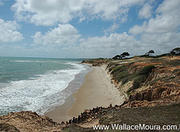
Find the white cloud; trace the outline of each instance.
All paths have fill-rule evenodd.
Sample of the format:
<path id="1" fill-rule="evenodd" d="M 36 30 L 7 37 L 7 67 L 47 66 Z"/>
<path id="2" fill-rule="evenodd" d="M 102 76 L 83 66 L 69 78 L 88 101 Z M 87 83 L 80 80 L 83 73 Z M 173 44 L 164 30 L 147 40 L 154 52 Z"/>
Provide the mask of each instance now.
<path id="1" fill-rule="evenodd" d="M 142 46 L 147 47 L 154 49 L 158 49 L 164 52 L 167 52 L 173 48 L 179 46 L 180 40 L 180 35 L 179 31 L 180 25 L 180 14 L 179 16 L 180 8 L 180 1 L 178 0 L 174 0 L 172 1 L 168 0 L 164 0 L 162 4 L 157 8 L 155 18 L 151 18 L 150 20 L 145 22 L 141 25 L 136 25 L 129 30 L 129 34 L 130 33 L 134 35 L 140 35 L 140 41 L 142 44 Z"/>
<path id="2" fill-rule="evenodd" d="M 180 10 L 180 1 L 178 0 L 168 1 L 170 0 L 165 0 L 157 9 L 155 18 L 152 18 L 141 25 L 136 25 L 128 31 L 132 34 L 125 33 L 127 32 L 121 34 L 113 33 L 107 36 L 97 37 L 93 37 L 86 39 L 82 40 L 80 44 L 81 53 L 83 53 L 82 57 L 83 56 L 90 57 L 100 57 L 107 56 L 109 57 L 123 52 L 126 51 L 130 52 L 130 54 L 134 55 L 143 54 L 148 51 L 152 49 L 155 50 L 156 54 L 161 54 L 167 52 L 176 47 L 179 46 L 180 40 L 180 31 L 179 33 L 180 25 L 180 18 L 179 14 Z"/>
<path id="3" fill-rule="evenodd" d="M 16 17 L 20 20 L 26 20 L 37 25 L 44 25 L 49 26 L 47 25 L 52 25 L 59 22 L 62 23 L 67 23 L 73 19 L 78 17 L 81 21 L 85 19 L 94 18 L 101 18 L 107 20 L 109 20 L 119 18 L 123 21 L 124 21 L 127 16 L 128 11 L 129 7 L 133 6 L 134 5 L 141 4 L 145 1 L 143 0 L 37 0 L 16 0 L 15 4 L 11 8 L 15 11 Z"/>
<path id="4" fill-rule="evenodd" d="M 39 45 L 39 49 L 34 46 L 33 51 L 28 51 L 34 54 L 36 51 L 40 52 L 42 56 L 46 56 L 51 55 L 54 57 L 111 57 L 117 54 L 119 54 L 125 51 L 129 52 L 132 55 L 144 54 L 146 52 L 152 49 L 158 54 L 169 52 L 173 48 L 179 46 L 180 40 L 180 35 L 179 31 L 180 23 L 180 18 L 179 14 L 180 10 L 180 0 L 174 0 L 172 1 L 168 0 L 164 0 L 161 5 L 157 8 L 155 17 L 151 17 L 150 19 L 145 21 L 142 25 L 136 25 L 130 29 L 128 33 L 126 32 L 120 34 L 112 32 L 119 27 L 115 24 L 110 27 L 107 31 L 109 35 L 107 35 L 96 37 L 90 37 L 86 39 L 81 36 L 78 32 L 76 28 L 69 24 L 59 24 L 56 28 L 52 29 L 45 33 L 37 32 L 33 37 L 34 42 Z M 75 13 L 73 16 L 70 12 L 66 12 L 69 16 L 70 19 L 65 19 L 68 21 L 79 15 L 84 19 L 85 15 L 81 12 L 86 9 L 87 14 L 92 17 L 101 17 L 105 19 L 114 19 L 113 16 L 109 16 L 109 14 L 116 14 L 116 9 L 110 11 L 106 11 L 106 6 L 101 7 L 96 0 L 91 0 L 90 5 L 84 6 L 83 2 L 83 8 L 79 7 Z M 38 16 L 37 12 L 41 12 L 39 9 L 33 6 L 34 12 L 36 14 L 29 14 L 29 10 L 27 19 L 33 20 L 31 18 Z M 127 0 L 121 2 L 121 7 L 129 7 L 128 2 L 132 1 Z M 62 22 L 57 14 L 57 18 L 49 23 Z M 31 6 L 26 6 L 24 10 L 31 9 Z M 49 12 L 47 12 L 47 16 L 42 16 L 46 20 L 49 15 Z M 52 9 L 49 9 L 53 17 L 53 12 L 50 10 L 54 10 L 54 6 L 52 6 Z M 35 23 L 40 22 L 44 23 L 41 18 Z M 117 10 L 122 9 L 118 6 L 114 6 L 119 8 Z M 95 7 L 90 8 L 93 4 Z M 66 18 L 66 14 L 62 19 Z M 58 8 L 58 13 L 61 9 Z M 56 0 L 51 2 L 57 2 Z M 68 3 L 66 7 L 69 7 Z M 45 8 L 43 5 L 41 8 Z M 112 0 L 111 2 L 116 2 Z M 65 3 L 68 1 L 64 1 Z M 111 9 L 111 5 L 109 8 Z M 43 10 L 42 14 L 44 14 Z M 95 8 L 100 7 L 97 9 Z"/>
<path id="5" fill-rule="evenodd" d="M 130 51 L 134 50 L 139 52 L 139 45 L 138 41 L 136 41 L 134 37 L 129 35 L 125 32 L 121 34 L 114 33 L 110 33 L 108 36 L 94 37 L 90 37 L 86 39 L 83 39 L 76 29 L 71 25 L 69 24 L 62 24 L 64 25 L 59 24 L 59 26 L 43 34 L 40 32 L 35 33 L 33 37 L 34 43 L 40 45 L 41 48 L 44 47 L 49 50 L 47 51 L 49 52 L 53 52 L 49 54 L 53 54 L 56 52 L 57 54 L 61 54 L 61 57 L 65 55 L 69 57 L 93 57 L 106 56 L 111 57 L 115 54 L 119 54 L 124 51 Z M 57 49 L 58 51 L 60 53 L 57 53 Z"/>
<path id="6" fill-rule="evenodd" d="M 180 1 L 178 0 L 168 1 L 170 0 L 165 0 L 158 8 L 156 12 L 156 16 L 155 18 L 151 18 L 148 22 L 144 22 L 144 24 L 140 26 L 136 25 L 132 28 L 131 28 L 129 32 L 133 34 L 148 33 L 162 33 L 173 32 L 177 31 L 179 26 L 180 26 L 180 16 L 179 14 L 180 10 L 179 5 L 180 7 Z"/>
<path id="7" fill-rule="evenodd" d="M 108 28 L 104 30 L 105 35 L 106 34 L 114 32 L 119 28 L 119 25 L 115 23 Z"/>
<path id="8" fill-rule="evenodd" d="M 23 39 L 23 35 L 19 32 L 17 31 L 18 27 L 18 24 L 14 21 L 5 21 L 2 19 L 0 19 L 0 34 L 1 32 L 0 38 L 0 42 L 14 42 L 19 41 Z"/>
<path id="9" fill-rule="evenodd" d="M 77 30 L 72 25 L 68 24 L 62 24 L 64 25 L 59 24 L 57 28 L 52 29 L 44 34 L 43 34 L 40 32 L 35 33 L 35 36 L 34 34 L 33 39 L 36 44 L 49 45 L 67 45 L 67 46 L 71 44 L 73 44 L 79 39 L 80 35 L 79 35 Z"/>
<path id="10" fill-rule="evenodd" d="M 125 51 L 127 51 L 134 54 L 136 52 L 131 52 L 134 51 L 140 51 L 139 48 L 139 43 L 134 37 L 129 35 L 125 32 L 121 34 L 113 33 L 111 33 L 111 34 L 107 36 L 97 37 L 91 37 L 87 39 L 83 39 L 80 43 L 79 47 L 78 48 L 80 54 L 81 52 L 81 56 L 88 57 L 111 57 L 116 54 L 119 54 Z"/>
<path id="11" fill-rule="evenodd" d="M 145 21 L 144 24 L 140 26 L 138 25 L 136 25 L 131 28 L 130 29 L 129 31 L 130 33 L 135 35 L 143 33 L 145 31 L 145 27 L 147 24 Z"/>
<path id="12" fill-rule="evenodd" d="M 69 46 L 65 42 L 67 41 L 62 41 L 61 35 L 63 36 L 61 32 L 63 28 L 58 27 L 50 31 L 43 35 L 41 33 L 37 33 L 34 37 L 36 41 L 41 41 L 37 43 L 42 43 L 51 44 L 56 43 L 62 45 L 67 45 L 63 46 L 63 50 L 60 48 L 64 55 L 65 54 L 70 57 L 107 57 L 111 57 L 114 55 L 119 54 L 125 51 L 129 52 L 132 55 L 138 55 L 143 54 L 148 51 L 152 49 L 158 54 L 169 52 L 173 48 L 179 46 L 180 38 L 179 28 L 180 24 L 179 14 L 180 10 L 179 6 L 180 6 L 178 0 L 173 1 L 176 4 L 172 4 L 172 1 L 169 4 L 169 0 L 165 0 L 157 9 L 155 17 L 148 20 L 141 25 L 136 25 L 128 31 L 130 32 L 128 33 L 125 32 L 120 34 L 116 33 L 108 33 L 110 34 L 98 37 L 91 37 L 84 39 L 80 36 L 75 28 L 71 25 L 67 26 L 70 27 L 66 35 L 66 40 L 73 40 Z M 60 35 L 55 35 L 57 37 L 53 37 L 56 32 L 60 30 Z M 116 29 L 113 25 L 110 29 Z M 68 32 L 72 32 L 70 31 L 75 30 L 73 34 Z M 55 48 L 55 50 L 50 51 L 55 51 L 59 48 Z M 71 55 L 67 55 L 68 52 Z"/>
<path id="13" fill-rule="evenodd" d="M 146 19 L 151 17 L 152 15 L 152 8 L 150 4 L 146 3 L 139 12 L 139 14 L 138 14 L 140 18 L 146 18 Z"/>

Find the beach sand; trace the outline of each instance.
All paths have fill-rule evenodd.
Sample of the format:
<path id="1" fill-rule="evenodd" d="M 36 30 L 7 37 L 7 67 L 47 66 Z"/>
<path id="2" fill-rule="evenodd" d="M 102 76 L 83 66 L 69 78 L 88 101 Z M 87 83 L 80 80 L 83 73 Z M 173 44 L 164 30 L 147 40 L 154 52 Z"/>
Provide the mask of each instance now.
<path id="1" fill-rule="evenodd" d="M 73 117 L 77 117 L 80 113 L 87 109 L 91 109 L 96 107 L 99 106 L 108 107 L 110 104 L 115 105 L 119 105 L 123 103 L 124 101 L 124 97 L 122 93 L 111 83 L 111 81 L 110 77 L 105 70 L 105 66 L 100 66 L 102 67 L 92 67 L 92 69 L 85 77 L 84 81 L 79 89 L 73 95 L 66 99 L 65 103 L 63 105 L 59 106 L 52 110 L 46 113 L 45 115 L 57 122 L 66 121 L 67 121 Z"/>

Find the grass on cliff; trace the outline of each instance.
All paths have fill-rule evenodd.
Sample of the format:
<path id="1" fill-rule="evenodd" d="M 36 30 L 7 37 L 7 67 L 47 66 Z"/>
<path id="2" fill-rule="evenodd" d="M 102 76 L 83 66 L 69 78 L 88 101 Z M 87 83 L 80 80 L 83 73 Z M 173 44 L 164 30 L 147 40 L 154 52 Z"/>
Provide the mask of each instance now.
<path id="1" fill-rule="evenodd" d="M 129 90 L 133 90 L 139 88 L 142 83 L 144 83 L 149 75 L 155 67 L 156 66 L 151 65 L 147 65 L 149 66 L 146 66 L 141 70 L 137 73 L 136 72 L 136 76 L 133 83 L 133 87 Z"/>
<path id="2" fill-rule="evenodd" d="M 121 81 L 124 85 L 128 80 L 128 78 L 130 75 L 128 71 L 128 69 L 126 65 L 117 65 L 119 66 L 115 66 L 109 69 L 111 73 L 112 76 L 113 74 L 113 79 L 119 82 Z"/>
<path id="3" fill-rule="evenodd" d="M 154 65 L 150 65 L 142 67 L 143 68 L 136 71 L 137 72 L 130 73 L 129 68 L 130 70 L 131 64 L 117 65 L 119 64 L 110 64 L 109 67 L 109 71 L 113 77 L 113 79 L 119 82 L 123 82 L 121 83 L 124 84 L 128 82 L 129 81 L 133 81 L 133 85 L 128 91 L 128 92 L 132 92 L 131 91 L 136 89 L 140 87 L 142 83 L 144 83 L 149 75 L 155 67 Z"/>

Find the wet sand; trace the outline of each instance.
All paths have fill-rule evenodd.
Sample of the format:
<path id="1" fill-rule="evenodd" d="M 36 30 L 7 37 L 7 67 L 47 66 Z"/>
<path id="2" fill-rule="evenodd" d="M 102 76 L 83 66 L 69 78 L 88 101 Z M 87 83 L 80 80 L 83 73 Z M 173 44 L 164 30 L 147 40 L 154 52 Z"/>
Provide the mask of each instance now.
<path id="1" fill-rule="evenodd" d="M 46 113 L 45 115 L 51 118 L 56 122 L 67 121 L 73 117 L 77 116 L 82 112 L 87 109 L 91 109 L 100 106 L 106 107 L 110 105 L 110 104 L 115 105 L 119 105 L 123 103 L 124 101 L 124 97 L 122 93 L 116 88 L 114 86 L 111 82 L 110 76 L 106 73 L 104 65 L 100 67 L 92 67 L 92 71 L 91 71 L 86 75 L 84 80 L 80 88 L 73 95 L 66 99 L 65 103 L 63 105 L 59 106 L 52 110 Z"/>

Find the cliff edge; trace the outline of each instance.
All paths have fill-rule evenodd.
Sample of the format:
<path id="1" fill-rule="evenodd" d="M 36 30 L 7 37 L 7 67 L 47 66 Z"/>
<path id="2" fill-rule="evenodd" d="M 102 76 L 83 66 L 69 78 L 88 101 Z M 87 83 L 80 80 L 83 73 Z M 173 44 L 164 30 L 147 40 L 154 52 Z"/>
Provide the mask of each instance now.
<path id="1" fill-rule="evenodd" d="M 90 110 L 87 110 L 79 115 L 78 117 L 75 117 L 67 122 L 57 123 L 48 118 L 29 111 L 23 112 L 10 113 L 7 115 L 0 117 L 0 130 L 3 131 L 69 131 L 76 131 L 80 132 L 89 131 L 94 131 L 93 128 L 94 125 L 119 124 L 124 124 L 122 123 L 131 124 L 157 124 L 161 125 L 166 124 L 180 124 L 180 111 L 179 113 L 180 105 L 180 56 L 164 56 L 156 58 L 135 57 L 128 59 L 118 60 L 108 59 L 104 59 L 86 60 L 82 62 L 85 63 L 91 64 L 94 66 L 106 65 L 106 70 L 110 75 L 112 79 L 112 83 L 126 96 L 126 101 L 120 106 L 117 105 L 113 106 L 111 105 L 107 108 L 98 107 Z"/>

